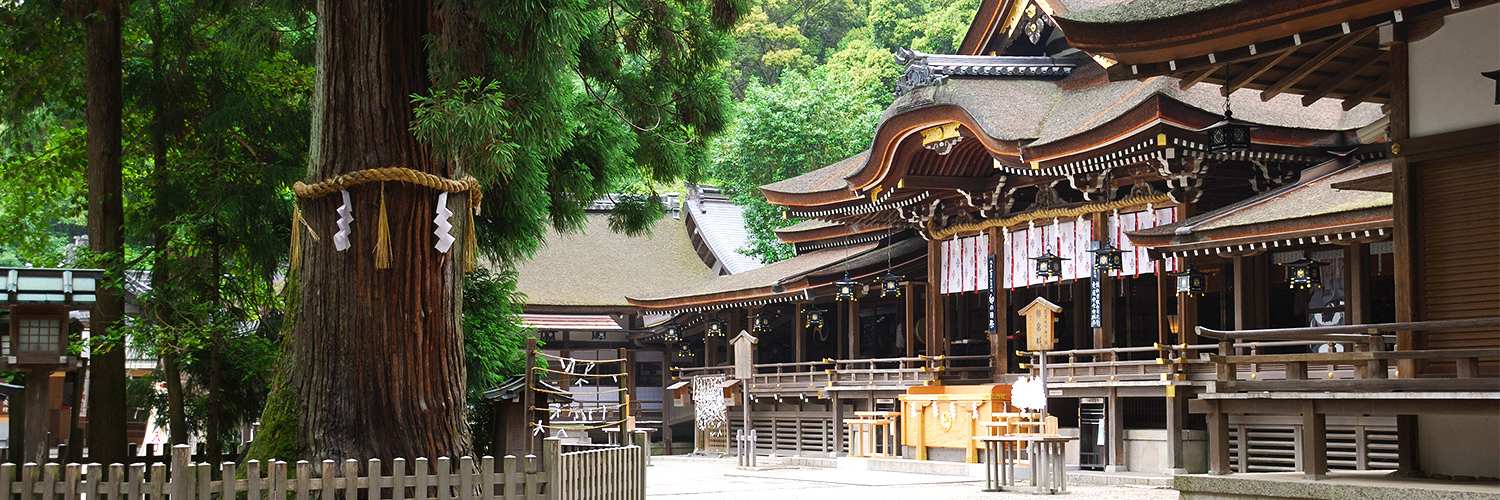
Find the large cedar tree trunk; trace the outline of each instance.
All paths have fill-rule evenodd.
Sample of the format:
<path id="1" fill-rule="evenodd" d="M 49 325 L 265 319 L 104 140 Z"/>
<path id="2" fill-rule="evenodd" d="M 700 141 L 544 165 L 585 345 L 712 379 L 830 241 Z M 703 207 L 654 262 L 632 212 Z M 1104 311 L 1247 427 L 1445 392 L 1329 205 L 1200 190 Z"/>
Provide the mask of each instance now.
<path id="1" fill-rule="evenodd" d="M 121 6 L 114 0 L 98 0 L 95 11 L 86 16 L 86 70 L 85 81 L 87 142 L 88 224 L 90 249 L 110 259 L 112 268 L 118 270 L 123 258 L 122 235 L 123 230 L 121 140 L 122 131 Z M 90 382 L 88 439 L 89 461 L 100 463 L 126 462 L 125 350 L 122 346 L 103 353 L 94 352 L 90 364 Z M 106 285 L 99 288 L 90 321 L 93 336 L 104 336 L 123 311 L 123 296 L 118 284 Z"/>
<path id="2" fill-rule="evenodd" d="M 376 270 L 373 259 L 381 185 L 368 184 L 350 188 L 354 221 L 350 250 L 337 253 L 333 243 L 339 195 L 302 200 L 303 215 L 321 239 L 303 238 L 297 296 L 280 383 L 267 408 L 268 420 L 286 419 L 286 425 L 268 425 L 267 431 L 297 435 L 259 436 L 274 443 L 257 454 L 295 452 L 311 458 L 355 459 L 457 455 L 469 451 L 461 325 L 461 243 L 447 255 L 434 251 L 433 220 L 437 191 L 389 182 L 384 188 L 391 238 L 391 269 Z M 429 86 L 424 48 L 429 6 L 424 2 L 384 2 L 368 0 L 320 0 L 317 6 L 319 36 L 308 183 L 358 170 L 387 166 L 404 166 L 451 178 L 454 174 L 447 165 L 435 163 L 408 130 L 413 114 L 410 95 L 426 93 Z M 450 195 L 455 237 L 465 230 L 464 195 Z"/>

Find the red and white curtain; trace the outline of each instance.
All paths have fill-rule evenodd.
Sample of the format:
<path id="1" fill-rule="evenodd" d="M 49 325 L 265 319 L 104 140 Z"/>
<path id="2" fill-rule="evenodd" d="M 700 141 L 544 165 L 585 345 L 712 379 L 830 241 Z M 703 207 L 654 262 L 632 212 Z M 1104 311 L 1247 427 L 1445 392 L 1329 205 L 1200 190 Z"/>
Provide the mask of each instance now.
<path id="1" fill-rule="evenodd" d="M 983 235 L 944 240 L 941 244 L 942 259 L 940 293 L 947 294 L 985 290 L 989 288 L 988 274 L 990 270 L 988 263 L 990 251 L 988 238 Z"/>
<path id="2" fill-rule="evenodd" d="M 1136 212 L 1111 214 L 1109 234 L 1113 245 L 1122 250 L 1123 254 L 1122 270 L 1115 272 L 1117 276 L 1135 276 L 1154 272 L 1154 265 L 1145 248 L 1136 248 L 1126 233 L 1173 223 L 1177 221 L 1177 208 L 1152 208 L 1148 206 L 1146 210 Z M 1170 258 L 1165 263 L 1166 272 L 1177 272 L 1179 268 L 1178 259 Z"/>
<path id="3" fill-rule="evenodd" d="M 1026 229 L 1004 232 L 1005 250 L 1005 269 L 1003 285 L 1006 289 L 1075 279 L 1089 276 L 1091 259 L 1088 243 L 1092 240 L 1092 223 L 1087 217 L 1069 220 L 1054 219 L 1049 223 L 1032 222 Z M 1032 260 L 1049 251 L 1067 260 L 1062 261 L 1062 276 L 1044 280 L 1035 274 L 1036 261 Z"/>

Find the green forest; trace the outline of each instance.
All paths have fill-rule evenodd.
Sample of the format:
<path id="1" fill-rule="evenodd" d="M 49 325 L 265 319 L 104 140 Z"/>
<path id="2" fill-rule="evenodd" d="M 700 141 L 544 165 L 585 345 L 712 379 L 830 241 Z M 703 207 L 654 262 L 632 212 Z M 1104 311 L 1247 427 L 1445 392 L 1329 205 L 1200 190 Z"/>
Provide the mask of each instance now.
<path id="1" fill-rule="evenodd" d="M 0 2 L 0 247 L 0 266 L 99 267 L 143 312 L 92 338 L 94 353 L 119 352 L 125 338 L 164 361 L 156 379 L 130 380 L 127 405 L 156 408 L 178 443 L 190 432 L 204 432 L 212 450 L 236 450 L 234 426 L 261 418 L 275 383 L 295 303 L 288 243 L 295 232 L 293 183 L 317 172 L 308 130 L 316 130 L 319 12 L 310 2 L 279 0 L 140 0 L 94 11 L 91 3 L 60 1 Z M 476 21 L 453 29 L 483 42 L 431 34 L 423 67 L 432 87 L 410 97 L 415 114 L 409 133 L 444 159 L 460 164 L 488 187 L 478 233 L 480 251 L 498 270 L 467 273 L 463 287 L 463 342 L 469 399 L 523 367 L 519 353 L 527 334 L 519 325 L 513 264 L 535 252 L 547 228 L 578 229 L 587 202 L 608 193 L 619 197 L 611 228 L 633 234 L 663 214 L 657 196 L 692 181 L 721 185 L 746 212 L 754 243 L 744 251 L 767 262 L 790 257 L 790 248 L 776 242 L 772 230 L 793 223 L 764 201 L 755 187 L 815 169 L 866 149 L 901 69 L 891 55 L 898 48 L 950 54 L 960 41 L 979 0 L 718 0 L 691 2 L 574 0 L 566 2 L 433 2 L 435 16 L 457 11 Z M 108 31 L 117 22 L 121 242 L 115 249 L 89 239 L 95 155 L 89 146 L 97 30 Z M 155 380 L 167 382 L 165 398 L 148 389 Z"/>

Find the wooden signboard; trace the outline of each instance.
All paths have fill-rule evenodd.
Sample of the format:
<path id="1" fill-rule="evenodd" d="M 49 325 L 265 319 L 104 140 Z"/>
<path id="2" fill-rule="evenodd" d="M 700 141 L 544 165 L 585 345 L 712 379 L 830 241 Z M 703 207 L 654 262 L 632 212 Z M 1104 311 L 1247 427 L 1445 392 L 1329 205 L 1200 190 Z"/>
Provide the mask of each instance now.
<path id="1" fill-rule="evenodd" d="M 737 336 L 730 340 L 734 357 L 734 378 L 739 379 L 750 379 L 753 373 L 753 346 L 758 343 L 758 339 L 746 331 L 742 330 Z"/>
<path id="2" fill-rule="evenodd" d="M 1044 351 L 1051 350 L 1055 343 L 1054 327 L 1057 315 L 1061 312 L 1061 307 L 1040 296 L 1017 312 L 1025 318 L 1027 329 L 1027 351 Z"/>

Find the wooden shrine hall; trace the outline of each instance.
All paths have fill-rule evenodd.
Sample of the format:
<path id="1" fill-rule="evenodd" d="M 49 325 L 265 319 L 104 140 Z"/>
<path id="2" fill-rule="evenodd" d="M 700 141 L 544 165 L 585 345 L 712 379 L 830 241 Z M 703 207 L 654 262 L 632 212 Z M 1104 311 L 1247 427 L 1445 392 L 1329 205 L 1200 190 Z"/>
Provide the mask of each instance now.
<path id="1" fill-rule="evenodd" d="M 1016 428 L 1012 386 L 1045 374 L 1047 421 L 1030 424 L 1080 438 L 1068 453 L 1069 464 L 1091 469 L 1161 473 L 1208 471 L 1215 429 L 1188 404 L 1221 384 L 1220 342 L 1197 329 L 1331 327 L 1385 320 L 1398 299 L 1399 249 L 1393 196 L 1378 189 L 1394 170 L 1383 94 L 1356 95 L 1337 85 L 1331 99 L 1306 99 L 1289 91 L 1249 94 L 1233 81 L 1215 82 L 1197 73 L 1122 77 L 1116 63 L 1072 42 L 1061 16 L 1067 1 L 984 1 L 958 54 L 899 53 L 906 69 L 866 151 L 809 173 L 762 186 L 762 194 L 796 223 L 776 233 L 797 255 L 756 270 L 628 296 L 633 307 L 673 316 L 645 339 L 670 352 L 674 382 L 666 388 L 684 408 L 696 400 L 695 379 L 721 375 L 729 405 L 747 405 L 759 452 L 786 455 L 883 455 L 919 459 L 975 461 L 974 437 Z M 1284 455 L 1297 439 L 1278 418 L 1227 418 L 1239 429 L 1274 429 L 1272 439 L 1240 444 L 1242 462 L 1264 470 L 1296 470 Z M 1399 426 L 1395 418 L 1338 419 L 1327 425 L 1350 450 L 1386 450 Z M 1044 351 L 1028 348 L 1021 309 L 1039 297 L 1056 306 L 1055 341 Z M 1372 373 L 1353 365 L 1309 372 L 1270 363 L 1244 366 L 1248 375 L 1264 381 Z M 1349 348 L 1324 342 L 1266 340 L 1234 345 L 1245 354 L 1302 355 Z M 734 381 L 727 340 L 742 331 L 757 336 L 751 376 Z M 1335 460 L 1335 467 L 1355 469 L 1395 468 L 1395 459 L 1379 452 L 1367 459 Z M 729 447 L 727 433 L 716 433 L 719 440 L 698 439 L 699 448 Z M 1366 57 L 1367 39 L 1343 48 L 1349 57 Z M 739 412 L 717 410 L 730 427 L 741 428 Z M 1102 2 L 1123 10 L 1139 2 Z"/>

